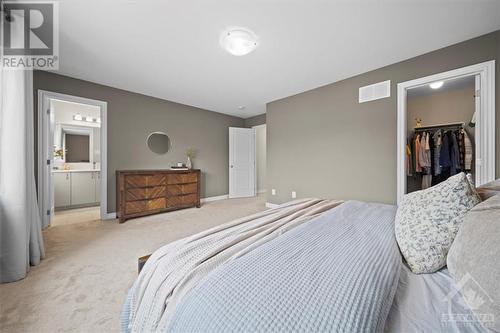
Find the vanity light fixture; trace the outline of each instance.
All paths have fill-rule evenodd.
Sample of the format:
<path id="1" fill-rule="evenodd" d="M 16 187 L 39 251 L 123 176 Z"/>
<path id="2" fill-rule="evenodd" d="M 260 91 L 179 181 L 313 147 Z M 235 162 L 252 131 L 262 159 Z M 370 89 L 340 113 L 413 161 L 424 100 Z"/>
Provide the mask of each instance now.
<path id="1" fill-rule="evenodd" d="M 442 87 L 444 83 L 444 81 L 436 81 L 438 82 L 434 82 L 430 84 L 429 83 L 430 88 L 434 89 L 438 89 Z"/>
<path id="2" fill-rule="evenodd" d="M 100 117 L 94 118 L 91 116 L 83 116 L 79 113 L 73 116 L 73 118 L 74 120 L 79 121 L 91 123 L 101 123 L 101 119 Z"/>
<path id="3" fill-rule="evenodd" d="M 220 43 L 221 47 L 231 54 L 235 56 L 242 56 L 248 54 L 254 50 L 258 45 L 258 37 L 250 30 L 245 28 L 239 27 L 235 27 L 224 30 L 220 37 Z"/>

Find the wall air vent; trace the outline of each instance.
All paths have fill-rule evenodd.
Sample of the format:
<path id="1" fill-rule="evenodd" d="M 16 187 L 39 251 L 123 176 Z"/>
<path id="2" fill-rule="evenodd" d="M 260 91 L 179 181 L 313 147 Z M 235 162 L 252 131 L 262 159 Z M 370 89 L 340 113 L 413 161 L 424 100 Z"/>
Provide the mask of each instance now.
<path id="1" fill-rule="evenodd" d="M 359 88 L 359 103 L 362 103 L 380 99 L 390 97 L 390 80 L 381 82 Z"/>

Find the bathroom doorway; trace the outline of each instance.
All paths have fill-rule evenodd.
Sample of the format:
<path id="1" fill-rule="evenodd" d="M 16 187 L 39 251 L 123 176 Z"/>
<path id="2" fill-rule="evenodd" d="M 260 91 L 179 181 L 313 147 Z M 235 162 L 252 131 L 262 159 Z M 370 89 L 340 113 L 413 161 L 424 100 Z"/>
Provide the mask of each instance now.
<path id="1" fill-rule="evenodd" d="M 114 218 L 107 214 L 106 195 L 107 191 L 106 180 L 106 123 L 106 102 L 40 90 L 38 104 L 39 108 L 38 119 L 38 194 L 42 219 L 43 227 L 77 223 L 101 219 Z"/>

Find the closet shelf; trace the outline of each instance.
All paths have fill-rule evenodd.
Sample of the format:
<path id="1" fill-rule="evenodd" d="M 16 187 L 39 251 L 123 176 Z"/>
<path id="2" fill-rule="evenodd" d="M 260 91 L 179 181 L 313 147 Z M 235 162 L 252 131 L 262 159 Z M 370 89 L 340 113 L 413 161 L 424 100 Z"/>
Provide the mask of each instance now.
<path id="1" fill-rule="evenodd" d="M 465 124 L 466 123 L 460 122 L 462 123 L 453 123 L 436 125 L 419 127 L 414 128 L 415 133 L 416 132 L 419 132 L 428 130 L 439 129 L 460 129 L 464 128 Z"/>

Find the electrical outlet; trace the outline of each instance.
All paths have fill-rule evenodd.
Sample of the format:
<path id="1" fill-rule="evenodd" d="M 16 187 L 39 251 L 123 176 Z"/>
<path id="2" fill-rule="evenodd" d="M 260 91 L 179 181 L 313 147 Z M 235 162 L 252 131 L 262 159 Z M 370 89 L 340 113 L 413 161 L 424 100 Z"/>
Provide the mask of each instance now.
<path id="1" fill-rule="evenodd" d="M 276 189 L 272 189 L 271 193 L 273 196 L 276 195 Z"/>
<path id="2" fill-rule="evenodd" d="M 291 197 L 294 198 L 298 197 L 297 196 L 297 195 L 296 191 L 292 191 L 291 193 Z"/>

